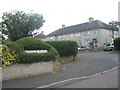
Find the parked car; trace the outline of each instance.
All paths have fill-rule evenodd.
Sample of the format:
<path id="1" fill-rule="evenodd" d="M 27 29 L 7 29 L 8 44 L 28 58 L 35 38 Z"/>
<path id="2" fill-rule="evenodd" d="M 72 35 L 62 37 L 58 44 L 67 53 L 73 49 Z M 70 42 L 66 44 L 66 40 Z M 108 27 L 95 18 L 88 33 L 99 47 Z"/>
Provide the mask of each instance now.
<path id="1" fill-rule="evenodd" d="M 82 46 L 77 49 L 79 50 L 86 50 L 87 48 L 83 46 Z"/>
<path id="2" fill-rule="evenodd" d="M 108 43 L 106 44 L 105 44 L 103 48 L 105 52 L 106 51 L 113 51 L 114 49 L 114 44 L 112 43 Z"/>

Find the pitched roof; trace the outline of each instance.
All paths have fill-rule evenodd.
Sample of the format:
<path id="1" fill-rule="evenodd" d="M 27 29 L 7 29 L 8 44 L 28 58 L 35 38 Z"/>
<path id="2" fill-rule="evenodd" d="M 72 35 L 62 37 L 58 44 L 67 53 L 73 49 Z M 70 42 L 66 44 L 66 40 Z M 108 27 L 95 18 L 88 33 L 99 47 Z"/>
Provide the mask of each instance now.
<path id="1" fill-rule="evenodd" d="M 87 30 L 100 29 L 100 28 L 103 29 L 114 30 L 118 30 L 117 27 L 113 27 L 102 22 L 98 20 L 96 20 L 89 23 L 89 22 L 84 23 L 71 26 L 63 28 L 57 30 L 52 32 L 53 33 L 48 34 L 47 37 L 51 36 L 62 35 L 66 34 L 75 33 Z"/>
<path id="2" fill-rule="evenodd" d="M 42 34 L 40 34 L 34 37 L 37 37 L 35 38 L 45 39 L 46 35 L 45 35 L 41 33 Z"/>

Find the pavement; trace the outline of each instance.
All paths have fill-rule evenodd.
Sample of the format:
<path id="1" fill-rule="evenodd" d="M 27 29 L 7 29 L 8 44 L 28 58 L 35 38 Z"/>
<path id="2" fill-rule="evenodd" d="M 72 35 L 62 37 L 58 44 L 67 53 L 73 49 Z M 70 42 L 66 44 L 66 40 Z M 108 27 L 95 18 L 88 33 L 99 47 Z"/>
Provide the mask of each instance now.
<path id="1" fill-rule="evenodd" d="M 118 54 L 111 54 L 108 52 L 94 52 L 90 53 L 82 53 L 77 55 L 77 60 L 75 62 L 71 63 L 67 63 L 61 64 L 61 70 L 60 72 L 47 74 L 32 76 L 34 77 L 29 77 L 25 78 L 12 80 L 6 81 L 3 82 L 2 85 L 3 88 L 36 88 L 41 87 L 52 84 L 53 83 L 59 82 L 73 78 L 84 77 L 96 74 L 97 73 L 99 73 L 113 68 L 117 66 L 118 66 Z"/>

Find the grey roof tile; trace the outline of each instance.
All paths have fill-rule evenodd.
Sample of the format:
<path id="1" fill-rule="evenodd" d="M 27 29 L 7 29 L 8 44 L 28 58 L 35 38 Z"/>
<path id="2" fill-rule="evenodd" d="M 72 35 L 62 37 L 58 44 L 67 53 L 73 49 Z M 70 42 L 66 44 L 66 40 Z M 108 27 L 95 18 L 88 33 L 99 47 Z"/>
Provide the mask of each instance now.
<path id="1" fill-rule="evenodd" d="M 67 34 L 75 33 L 87 30 L 99 29 L 99 28 L 103 29 L 114 30 L 118 30 L 118 28 L 117 27 L 113 27 L 102 22 L 98 20 L 94 20 L 96 21 L 92 21 L 91 23 L 88 22 L 84 23 L 71 26 L 63 28 L 57 30 L 52 32 L 53 33 L 48 34 L 47 37 L 52 36 L 62 35 Z"/>

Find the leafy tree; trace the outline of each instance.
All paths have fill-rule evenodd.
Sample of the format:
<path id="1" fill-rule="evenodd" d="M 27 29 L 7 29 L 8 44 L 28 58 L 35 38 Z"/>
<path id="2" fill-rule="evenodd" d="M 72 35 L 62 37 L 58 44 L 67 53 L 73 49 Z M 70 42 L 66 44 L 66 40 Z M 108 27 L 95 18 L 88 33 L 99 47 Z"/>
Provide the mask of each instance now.
<path id="1" fill-rule="evenodd" d="M 35 13 L 29 13 L 27 14 L 23 11 L 13 11 L 4 13 L 3 12 L 2 21 L 3 19 L 2 24 L 2 33 L 8 35 L 8 38 L 12 41 L 14 41 L 24 37 L 32 36 L 32 32 L 36 29 L 38 29 L 43 26 L 44 21 L 45 22 L 43 18 L 43 15 L 42 15 Z"/>
<path id="2" fill-rule="evenodd" d="M 115 26 L 117 27 L 118 26 L 118 22 L 116 21 L 112 21 L 108 23 L 110 24 L 108 25 Z"/>
<path id="3" fill-rule="evenodd" d="M 116 21 L 113 21 L 109 22 L 109 25 L 113 27 L 114 28 L 118 27 L 118 22 Z M 112 30 L 112 37 L 114 40 L 114 30 Z"/>

